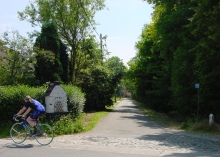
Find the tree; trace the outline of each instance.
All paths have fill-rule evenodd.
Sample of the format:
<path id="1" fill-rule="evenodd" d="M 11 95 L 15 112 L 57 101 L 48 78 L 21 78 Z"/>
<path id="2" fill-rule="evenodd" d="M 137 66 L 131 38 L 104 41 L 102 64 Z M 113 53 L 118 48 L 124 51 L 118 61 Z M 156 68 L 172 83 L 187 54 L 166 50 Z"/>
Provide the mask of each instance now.
<path id="1" fill-rule="evenodd" d="M 220 110 L 219 103 L 220 105 L 220 100 L 219 96 L 220 92 L 219 90 L 220 86 L 219 78 L 220 80 L 220 30 L 219 26 L 220 22 L 219 20 L 220 10 L 220 1 L 208 0 L 206 1 L 199 1 L 191 8 L 195 13 L 191 19 L 190 25 L 192 28 L 192 33 L 197 42 L 196 43 L 193 50 L 194 50 L 196 58 L 195 57 L 195 62 L 194 66 L 196 67 L 195 75 L 197 76 L 197 83 L 200 83 L 200 108 L 199 112 L 201 116 L 206 117 L 212 112 L 215 116 L 217 121 L 219 119 L 220 115 L 218 111 Z"/>
<path id="2" fill-rule="evenodd" d="M 67 47 L 60 39 L 59 42 L 59 46 L 60 44 L 59 52 L 60 56 L 59 56 L 63 71 L 63 72 L 60 77 L 61 77 L 61 80 L 65 83 L 66 83 L 70 82 L 69 69 L 70 71 L 69 66 L 69 55 L 67 51 Z"/>
<path id="3" fill-rule="evenodd" d="M 145 0 L 148 2 L 154 4 L 153 22 L 143 30 L 140 40 L 136 45 L 138 51 L 136 56 L 129 64 L 130 68 L 128 73 L 130 78 L 133 82 L 135 89 L 135 93 L 141 98 L 147 99 L 147 102 L 156 107 L 159 111 L 168 111 L 182 117 L 195 117 L 197 109 L 197 92 L 194 88 L 195 83 L 200 83 L 200 116 L 205 117 L 211 112 L 216 111 L 219 109 L 220 98 L 218 97 L 219 93 L 219 61 L 219 21 L 218 19 L 220 11 L 220 2 L 211 0 L 205 1 L 187 1 L 183 0 L 178 1 L 170 0 Z M 216 112 L 216 117 L 220 117 L 220 115 Z M 165 110 L 164 109 L 158 106 L 165 106 Z"/>
<path id="4" fill-rule="evenodd" d="M 86 111 L 95 110 L 104 110 L 106 106 L 110 106 L 113 105 L 112 97 L 114 96 L 115 91 L 115 87 L 113 84 L 113 79 L 109 70 L 109 69 L 104 66 L 100 65 L 97 65 L 82 75 L 81 74 L 81 79 L 80 88 L 81 86 L 83 92 L 86 93 L 86 98 L 85 109 Z"/>
<path id="5" fill-rule="evenodd" d="M 97 65 L 99 65 L 102 63 L 102 59 L 101 52 L 99 48 L 99 46 L 96 42 L 93 36 L 90 36 L 84 39 L 80 42 L 80 48 L 78 52 L 78 57 L 76 61 L 76 67 L 75 71 L 76 79 L 76 83 L 81 82 L 81 76 L 80 78 L 81 73 L 85 73 L 86 71 L 90 70 Z"/>
<path id="6" fill-rule="evenodd" d="M 34 68 L 33 64 L 34 62 L 34 58 L 31 43 L 24 37 L 19 34 L 18 31 L 13 31 L 11 32 L 4 32 L 2 38 L 3 39 L 0 43 L 0 48 L 1 60 L 0 64 L 1 80 L 1 85 L 5 85 L 22 84 L 28 84 L 32 82 L 34 77 Z"/>
<path id="7" fill-rule="evenodd" d="M 110 69 L 112 77 L 112 86 L 115 87 L 115 99 L 117 94 L 118 97 L 121 96 L 120 91 L 121 93 L 122 86 L 121 81 L 125 73 L 126 68 L 123 63 L 121 59 L 119 57 L 115 56 L 112 57 L 107 59 L 105 63 L 107 67 L 108 68 Z"/>
<path id="8" fill-rule="evenodd" d="M 43 23 L 53 21 L 57 27 L 59 33 L 61 38 L 64 42 L 64 43 L 68 45 L 70 52 L 70 78 L 73 83 L 75 79 L 76 61 L 79 56 L 78 52 L 80 48 L 80 42 L 86 37 L 90 30 L 91 23 L 94 24 L 93 18 L 96 11 L 101 10 L 104 6 L 104 0 L 61 0 L 63 1 L 55 0 L 35 0 L 35 2 L 31 3 L 26 8 L 23 12 L 19 12 L 19 16 L 21 20 L 25 20 L 29 21 L 32 25 L 43 24 Z"/>
<path id="9" fill-rule="evenodd" d="M 63 72 L 63 69 L 60 60 L 60 42 L 57 31 L 56 26 L 52 23 L 47 23 L 42 26 L 42 30 L 40 36 L 36 39 L 35 48 L 36 46 L 39 50 L 35 51 L 37 52 L 37 61 L 35 69 L 36 78 L 40 81 L 41 84 L 47 82 L 61 81 L 61 77 Z"/>

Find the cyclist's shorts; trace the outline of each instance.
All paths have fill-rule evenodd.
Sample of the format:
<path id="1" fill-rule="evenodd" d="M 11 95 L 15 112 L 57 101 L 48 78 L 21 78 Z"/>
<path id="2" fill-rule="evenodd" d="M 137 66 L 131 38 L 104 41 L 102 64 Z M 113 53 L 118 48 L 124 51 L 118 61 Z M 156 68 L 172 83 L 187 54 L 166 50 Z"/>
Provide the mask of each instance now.
<path id="1" fill-rule="evenodd" d="M 30 114 L 30 117 L 33 119 L 37 119 L 39 115 L 44 114 L 45 114 L 45 111 L 34 111 L 34 112 Z"/>

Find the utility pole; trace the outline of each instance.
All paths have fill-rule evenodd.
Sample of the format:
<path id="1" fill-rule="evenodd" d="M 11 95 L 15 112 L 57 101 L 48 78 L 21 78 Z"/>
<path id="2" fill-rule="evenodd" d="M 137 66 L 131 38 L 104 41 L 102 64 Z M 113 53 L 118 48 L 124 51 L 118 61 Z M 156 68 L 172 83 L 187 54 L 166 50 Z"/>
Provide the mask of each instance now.
<path id="1" fill-rule="evenodd" d="M 100 43 L 101 53 L 102 57 L 101 55 L 102 59 L 103 60 L 104 60 L 103 47 L 103 42 L 102 41 L 104 38 L 105 41 L 107 37 L 106 34 L 103 38 L 102 35 L 103 34 L 100 34 Z"/>
<path id="2" fill-rule="evenodd" d="M 200 102 L 199 96 L 199 92 L 200 84 L 198 83 L 196 83 L 195 86 L 196 89 L 198 89 L 198 96 L 197 109 L 197 113 L 196 118 L 198 121 L 199 115 L 199 100 Z"/>
<path id="3" fill-rule="evenodd" d="M 101 54 L 102 62 L 103 60 L 103 49 L 102 51 L 103 47 L 102 49 L 103 45 L 102 47 L 102 41 L 103 37 L 102 39 L 102 34 L 100 34 L 100 42 Z"/>

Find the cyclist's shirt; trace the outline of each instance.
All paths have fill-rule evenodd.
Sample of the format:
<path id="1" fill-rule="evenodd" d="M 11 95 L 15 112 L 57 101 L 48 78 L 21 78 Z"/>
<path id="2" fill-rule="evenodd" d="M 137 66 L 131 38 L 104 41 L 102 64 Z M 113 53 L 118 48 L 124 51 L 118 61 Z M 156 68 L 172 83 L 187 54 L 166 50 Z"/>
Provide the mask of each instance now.
<path id="1" fill-rule="evenodd" d="M 29 101 L 25 103 L 24 107 L 27 108 L 29 107 L 35 111 L 42 111 L 40 112 L 45 111 L 45 107 L 38 101 L 34 99 L 30 99 L 33 101 L 31 102 L 29 102 Z"/>

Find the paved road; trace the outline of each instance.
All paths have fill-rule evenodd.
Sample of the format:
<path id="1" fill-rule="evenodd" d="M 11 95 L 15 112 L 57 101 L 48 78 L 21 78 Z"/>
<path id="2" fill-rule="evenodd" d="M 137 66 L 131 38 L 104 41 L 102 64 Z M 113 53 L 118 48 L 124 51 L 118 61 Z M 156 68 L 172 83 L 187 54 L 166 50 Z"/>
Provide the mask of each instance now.
<path id="1" fill-rule="evenodd" d="M 28 140 L 22 145 L 14 145 L 11 140 L 5 139 L 0 139 L 0 156 L 8 156 L 11 154 L 15 153 L 15 156 L 18 156 L 18 152 L 25 149 L 25 153 L 29 151 L 34 152 L 33 157 L 41 155 L 50 157 L 61 156 L 72 156 L 91 157 L 95 156 L 98 157 L 142 157 L 147 156 L 154 157 L 159 156 L 174 157 L 181 156 L 179 157 L 193 156 L 191 157 L 200 156 L 213 157 L 220 156 L 220 139 L 215 137 L 208 137 L 200 135 L 191 134 L 186 132 L 163 127 L 159 125 L 147 117 L 143 115 L 141 111 L 137 109 L 137 108 L 130 99 L 125 99 L 116 106 L 113 112 L 102 118 L 95 128 L 91 131 L 84 133 L 72 135 L 68 135 L 56 137 L 50 146 L 44 147 L 39 146 L 35 140 Z M 21 157 L 26 157 L 23 153 Z M 43 154 L 47 151 L 47 155 Z"/>

